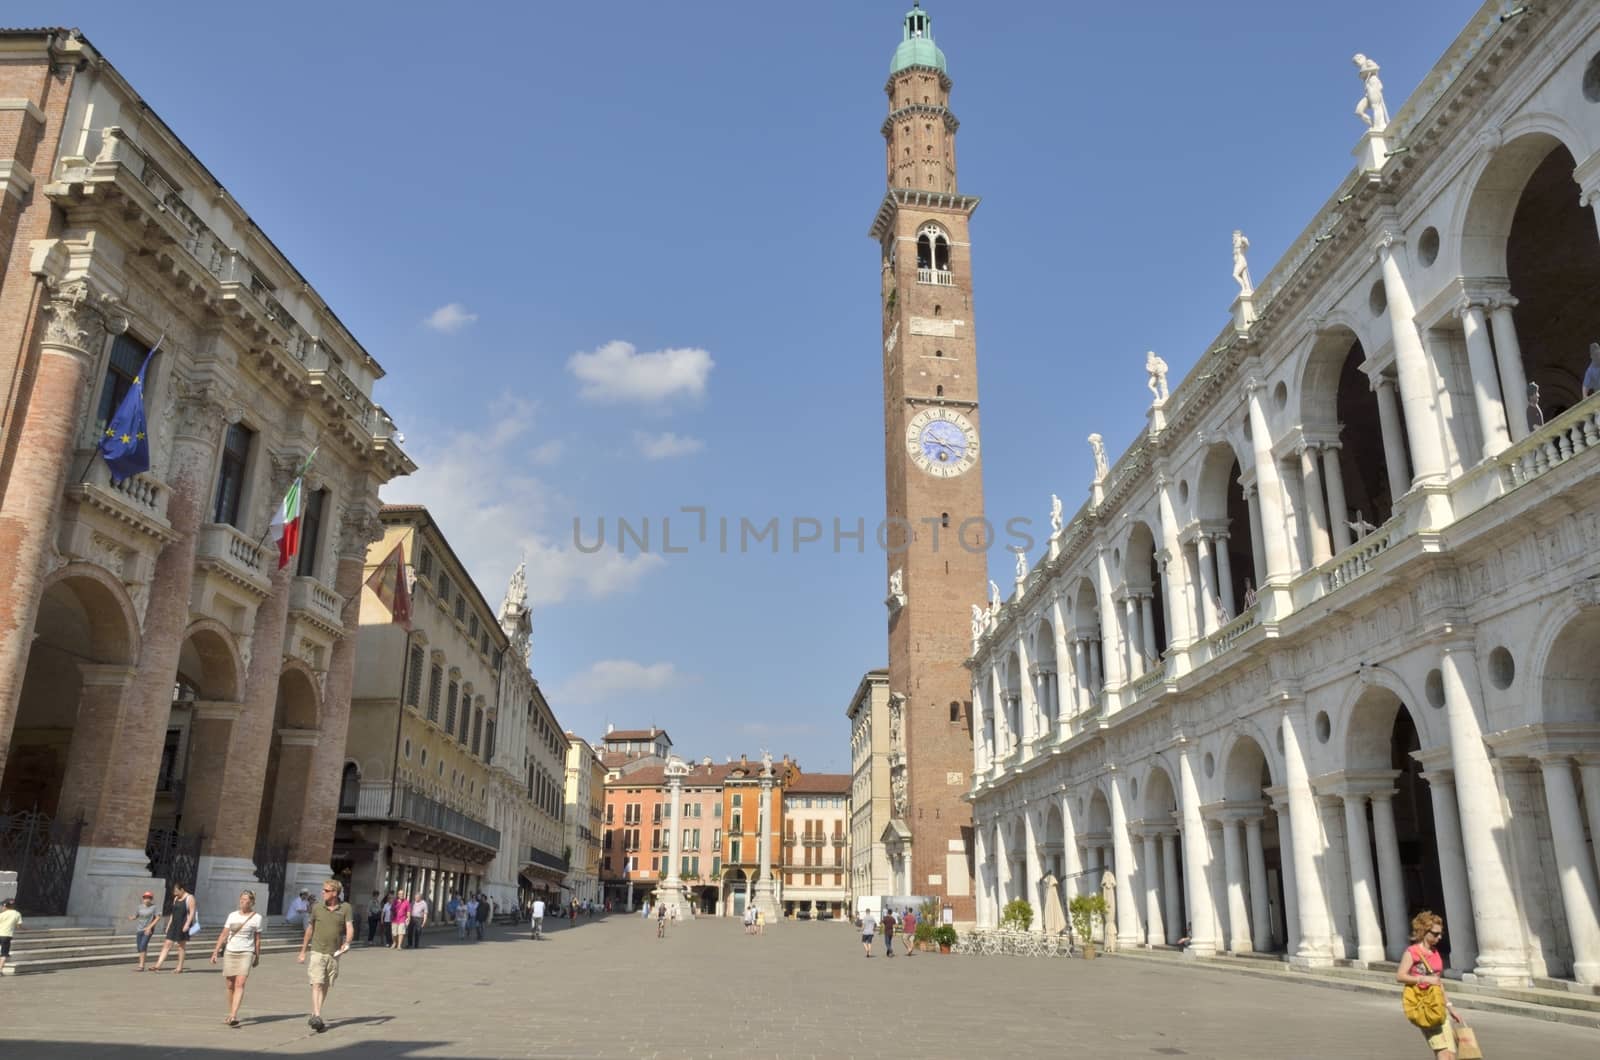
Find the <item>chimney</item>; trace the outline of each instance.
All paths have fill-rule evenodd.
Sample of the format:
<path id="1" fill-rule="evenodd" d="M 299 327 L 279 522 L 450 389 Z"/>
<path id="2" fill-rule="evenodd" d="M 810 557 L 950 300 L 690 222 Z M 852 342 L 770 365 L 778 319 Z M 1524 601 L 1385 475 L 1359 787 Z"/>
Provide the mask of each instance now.
<path id="1" fill-rule="evenodd" d="M 741 753 L 740 762 L 742 766 L 748 765 L 747 756 L 743 753 Z"/>

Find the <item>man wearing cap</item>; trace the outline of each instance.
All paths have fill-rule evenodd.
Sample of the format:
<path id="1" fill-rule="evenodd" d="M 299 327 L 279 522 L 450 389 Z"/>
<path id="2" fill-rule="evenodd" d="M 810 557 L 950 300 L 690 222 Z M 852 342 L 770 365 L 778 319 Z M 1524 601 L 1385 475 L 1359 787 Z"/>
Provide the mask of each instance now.
<path id="1" fill-rule="evenodd" d="M 290 905 L 285 916 L 287 924 L 302 928 L 307 926 L 310 907 L 310 892 L 306 889 L 301 889 L 298 896 Z"/>
<path id="2" fill-rule="evenodd" d="M 355 928 L 351 906 L 340 899 L 341 889 L 337 880 L 327 880 L 322 887 L 323 900 L 314 907 L 307 918 L 304 935 L 297 959 L 298 963 L 307 963 L 307 949 L 311 950 L 308 974 L 312 999 L 312 1011 L 307 1024 L 319 1034 L 327 1028 L 320 1013 L 328 992 L 338 976 L 338 960 L 349 948 L 354 938 Z"/>
<path id="3" fill-rule="evenodd" d="M 146 891 L 142 894 L 140 904 L 134 913 L 129 916 L 127 920 L 136 922 L 136 949 L 139 960 L 137 971 L 146 970 L 147 949 L 156 927 L 159 923 L 162 915 L 160 907 L 154 903 L 154 892 Z"/>

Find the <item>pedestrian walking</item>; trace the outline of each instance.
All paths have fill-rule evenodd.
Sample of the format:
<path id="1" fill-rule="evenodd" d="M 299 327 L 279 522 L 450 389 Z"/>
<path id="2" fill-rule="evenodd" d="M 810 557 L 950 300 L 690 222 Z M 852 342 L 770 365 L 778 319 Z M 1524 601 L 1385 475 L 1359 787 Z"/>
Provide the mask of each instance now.
<path id="1" fill-rule="evenodd" d="M 155 905 L 153 892 L 147 891 L 142 894 L 140 906 L 127 919 L 136 922 L 135 939 L 138 964 L 135 970 L 141 972 L 145 971 L 149 943 L 161 918 L 160 908 Z"/>
<path id="2" fill-rule="evenodd" d="M 312 952 L 307 974 L 311 990 L 312 1012 L 307 1021 L 309 1026 L 319 1034 L 326 1029 L 321 1013 L 328 992 L 338 976 L 340 957 L 349 949 L 354 937 L 354 925 L 350 905 L 339 900 L 340 890 L 338 881 L 328 880 L 322 885 L 323 900 L 311 910 L 296 963 L 307 963 L 307 948 Z"/>
<path id="3" fill-rule="evenodd" d="M 1439 1060 L 1455 1060 L 1457 1043 L 1452 1023 L 1462 1022 L 1445 995 L 1442 980 L 1443 957 L 1436 949 L 1443 937 L 1443 918 L 1426 909 L 1415 916 L 1411 924 L 1411 945 L 1404 951 L 1395 979 L 1406 986 L 1403 995 L 1403 1009 L 1409 1021 L 1420 1028 L 1428 1046 Z"/>
<path id="4" fill-rule="evenodd" d="M 383 900 L 379 891 L 373 890 L 367 909 L 367 934 L 365 945 L 369 946 L 373 945 L 381 926 L 382 908 Z"/>
<path id="5" fill-rule="evenodd" d="M 755 932 L 757 936 L 763 936 L 766 924 L 765 910 L 758 907 L 755 914 Z"/>
<path id="6" fill-rule="evenodd" d="M 386 893 L 384 899 L 381 911 L 382 945 L 386 948 L 392 945 L 393 937 L 392 925 L 393 907 L 393 893 Z"/>
<path id="7" fill-rule="evenodd" d="M 881 927 L 883 933 L 886 956 L 890 958 L 894 956 L 893 938 L 896 926 L 895 917 L 892 909 L 886 908 L 884 912 Z"/>
<path id="8" fill-rule="evenodd" d="M 177 965 L 172 974 L 183 972 L 187 944 L 191 935 L 199 931 L 199 921 L 195 899 L 186 889 L 182 883 L 173 885 L 173 906 L 168 918 L 165 940 L 154 967 L 155 971 L 159 972 L 171 948 L 177 945 Z"/>
<path id="9" fill-rule="evenodd" d="M 484 938 L 485 928 L 490 918 L 492 911 L 492 906 L 487 895 L 480 895 L 478 903 L 476 918 L 476 938 L 480 941 Z"/>
<path id="10" fill-rule="evenodd" d="M 461 923 L 459 915 L 462 905 L 459 896 L 453 891 L 445 907 L 447 922 L 458 925 L 458 940 L 461 934 Z"/>
<path id="11" fill-rule="evenodd" d="M 542 938 L 543 923 L 546 912 L 545 901 L 541 898 L 537 898 L 532 901 L 530 920 L 532 938 L 536 940 Z"/>
<path id="12" fill-rule="evenodd" d="M 15 932 L 22 921 L 22 915 L 15 907 L 15 899 L 7 898 L 0 905 L 0 971 L 2 971 L 9 957 Z"/>
<path id="13" fill-rule="evenodd" d="M 460 923 L 462 939 L 470 939 L 472 934 L 475 930 L 477 915 L 478 901 L 475 896 L 470 896 L 464 906 L 464 916 Z"/>
<path id="14" fill-rule="evenodd" d="M 907 908 L 901 915 L 901 934 L 905 949 L 905 953 L 908 957 L 915 955 L 914 944 L 914 934 L 917 923 L 917 917 L 914 911 Z"/>
<path id="15" fill-rule="evenodd" d="M 754 934 L 756 922 L 756 911 L 754 905 L 746 905 L 743 914 L 743 923 L 745 934 L 750 935 Z"/>
<path id="16" fill-rule="evenodd" d="M 391 925 L 394 938 L 393 948 L 398 950 L 404 947 L 406 933 L 409 926 L 411 903 L 408 899 L 406 891 L 400 890 L 397 894 L 392 906 Z"/>
<path id="17" fill-rule="evenodd" d="M 306 889 L 301 889 L 298 895 L 291 903 L 285 914 L 285 923 L 292 926 L 303 929 L 310 911 L 311 904 L 310 891 Z"/>
<path id="18" fill-rule="evenodd" d="M 238 1011 L 243 998 L 247 979 L 251 970 L 259 961 L 262 918 L 255 910 L 255 893 L 248 889 L 241 892 L 237 911 L 229 914 L 210 957 L 210 963 L 214 965 L 221 954 L 225 989 L 229 1008 L 223 1024 L 235 1028 L 239 1027 Z"/>
<path id="19" fill-rule="evenodd" d="M 666 931 L 667 917 L 667 908 L 665 903 L 659 903 L 657 909 L 657 935 L 658 939 L 664 939 Z"/>
<path id="20" fill-rule="evenodd" d="M 429 904 L 424 896 L 419 895 L 412 904 L 407 932 L 408 945 L 413 949 L 420 948 L 423 930 L 427 923 L 430 913 L 430 908 Z"/>
<path id="21" fill-rule="evenodd" d="M 871 914 L 863 910 L 860 916 L 861 939 L 865 955 L 869 960 L 872 956 L 872 946 L 876 930 L 876 922 Z"/>

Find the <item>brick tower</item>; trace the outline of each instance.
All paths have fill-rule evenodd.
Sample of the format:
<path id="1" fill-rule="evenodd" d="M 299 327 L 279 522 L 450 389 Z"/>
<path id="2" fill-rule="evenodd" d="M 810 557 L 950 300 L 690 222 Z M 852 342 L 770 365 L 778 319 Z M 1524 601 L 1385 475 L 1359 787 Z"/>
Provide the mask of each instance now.
<path id="1" fill-rule="evenodd" d="M 979 199 L 957 192 L 955 146 L 958 123 L 948 107 L 950 87 L 944 55 L 932 39 L 930 15 L 918 6 L 907 12 L 886 87 L 890 112 L 881 130 L 886 141 L 888 188 L 869 233 L 881 245 L 882 320 L 888 557 L 893 821 L 884 837 L 896 893 L 944 896 L 961 920 L 973 918 L 971 808 L 963 799 L 972 763 L 970 677 L 962 662 L 970 655 L 970 606 L 983 600 L 989 539 L 984 517 L 978 429 L 978 398 L 968 225 Z"/>

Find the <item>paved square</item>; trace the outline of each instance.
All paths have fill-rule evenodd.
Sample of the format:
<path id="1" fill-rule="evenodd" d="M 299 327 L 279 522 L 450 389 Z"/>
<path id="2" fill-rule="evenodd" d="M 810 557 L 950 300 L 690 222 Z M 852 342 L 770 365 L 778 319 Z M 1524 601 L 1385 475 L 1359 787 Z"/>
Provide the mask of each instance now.
<path id="1" fill-rule="evenodd" d="M 880 939 L 873 960 L 864 960 L 856 934 L 844 923 L 783 923 L 752 939 L 734 921 L 706 920 L 674 926 L 664 942 L 640 919 L 615 917 L 555 931 L 541 944 L 502 928 L 482 943 L 456 943 L 452 932 L 437 931 L 421 951 L 357 950 L 347 957 L 325 1012 L 331 1028 L 318 1036 L 305 1025 L 308 996 L 303 969 L 285 955 L 266 956 L 250 981 L 237 1031 L 220 1025 L 225 1011 L 220 977 L 200 959 L 183 976 L 135 974 L 118 967 L 0 979 L 0 1055 L 10 1058 L 222 1057 L 250 1051 L 340 1057 L 938 1057 L 1023 1056 L 1283 1058 L 1430 1056 L 1417 1034 L 1403 1021 L 1398 1000 L 1143 961 L 921 955 L 884 960 Z M 1596 1031 L 1486 1013 L 1470 1015 L 1492 1057 L 1592 1057 Z"/>

